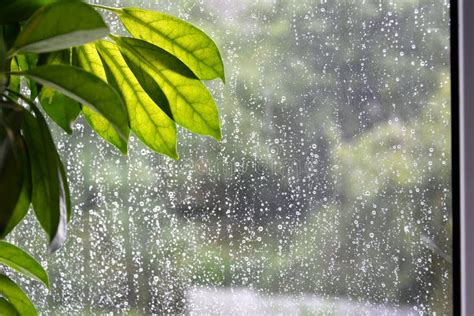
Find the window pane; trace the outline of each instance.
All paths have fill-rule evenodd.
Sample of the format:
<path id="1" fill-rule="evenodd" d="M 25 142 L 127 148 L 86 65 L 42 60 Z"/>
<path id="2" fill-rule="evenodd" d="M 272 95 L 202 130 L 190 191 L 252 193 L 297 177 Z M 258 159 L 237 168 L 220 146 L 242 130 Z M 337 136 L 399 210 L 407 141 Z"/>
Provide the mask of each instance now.
<path id="1" fill-rule="evenodd" d="M 47 262 L 53 285 L 49 293 L 37 283 L 26 286 L 41 311 L 52 313 L 105 312 L 126 313 L 305 314 L 354 312 L 365 314 L 423 312 L 452 313 L 451 245 L 452 215 L 450 128 L 449 1 L 413 0 L 395 1 L 363 0 L 344 1 L 280 0 L 124 1 L 100 1 L 104 5 L 137 6 L 176 14 L 206 30 L 219 43 L 226 68 L 226 83 L 208 82 L 221 110 L 224 138 L 221 144 L 180 130 L 179 162 L 154 154 L 133 139 L 128 158 L 96 137 L 82 120 L 76 124 L 74 136 L 67 136 L 55 127 L 55 136 L 67 166 L 73 196 L 74 216 L 66 246 L 55 255 L 45 255 L 46 240 L 32 238 L 40 230 L 32 215 L 11 237 Z M 113 32 L 125 34 L 118 22 Z"/>

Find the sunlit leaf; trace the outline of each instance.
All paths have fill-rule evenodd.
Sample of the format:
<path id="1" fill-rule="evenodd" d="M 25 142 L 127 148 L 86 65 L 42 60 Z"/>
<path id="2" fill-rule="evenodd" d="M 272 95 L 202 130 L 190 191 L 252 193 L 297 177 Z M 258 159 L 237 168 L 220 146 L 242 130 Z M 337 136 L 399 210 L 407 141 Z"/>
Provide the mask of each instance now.
<path id="1" fill-rule="evenodd" d="M 47 286 L 49 286 L 49 282 L 47 273 L 37 261 L 30 255 L 21 249 L 16 246 L 5 241 L 0 241 L 0 263 L 6 265 L 15 270 L 44 283 Z"/>
<path id="2" fill-rule="evenodd" d="M 27 52 L 32 53 L 50 52 L 84 44 L 101 38 L 107 35 L 109 31 L 107 26 L 100 15 L 91 6 L 79 1 L 61 1 L 43 7 L 36 11 L 24 26 L 20 34 L 19 34 L 11 51 L 15 53 L 23 53 Z"/>
<path id="3" fill-rule="evenodd" d="M 11 316 L 18 315 L 18 314 L 14 306 L 6 300 L 4 298 L 0 297 L 0 315 Z"/>
<path id="4" fill-rule="evenodd" d="M 144 144 L 156 151 L 177 159 L 178 155 L 176 149 L 176 128 L 175 124 L 145 92 L 129 68 L 116 45 L 107 41 L 101 41 L 96 44 L 106 67 L 108 73 L 109 83 L 117 89 L 121 93 L 127 107 L 129 115 L 131 129 Z M 162 102 L 168 102 L 164 96 Z"/>
<path id="5" fill-rule="evenodd" d="M 25 315 L 32 316 L 37 315 L 36 309 L 28 297 L 11 279 L 4 275 L 0 275 L 0 292 L 16 310 L 19 315 Z"/>
<path id="6" fill-rule="evenodd" d="M 16 76 L 10 76 L 10 80 L 9 82 L 8 89 L 18 93 L 20 92 L 21 85 L 21 81 L 20 77 Z M 16 58 L 12 58 L 11 62 L 10 71 L 20 71 Z M 14 98 L 17 99 L 17 97 Z"/>
<path id="7" fill-rule="evenodd" d="M 224 69 L 222 60 L 218 49 L 215 43 L 205 33 L 189 23 L 170 15 L 165 14 L 160 12 L 145 10 L 137 8 L 125 8 L 115 11 L 129 32 L 136 38 L 144 40 L 160 47 L 178 58 L 201 80 L 220 78 L 224 81 Z"/>
<path id="8" fill-rule="evenodd" d="M 128 137 L 129 131 L 127 114 L 121 98 L 108 84 L 96 76 L 86 71 L 76 67 L 60 65 L 48 65 L 34 68 L 24 72 L 16 73 L 15 74 L 23 75 L 32 79 L 40 83 L 53 88 L 79 102 L 89 106 L 106 118 L 111 122 L 118 133 L 125 141 Z"/>
<path id="9" fill-rule="evenodd" d="M 50 249 L 53 251 L 59 248 L 63 244 L 66 237 L 67 229 L 67 200 L 60 169 L 60 161 L 47 124 L 39 111 L 33 108 L 35 114 L 29 114 L 25 116 L 25 123 L 23 128 L 24 136 L 27 145 L 30 158 L 32 185 L 32 203 L 37 218 L 43 228 L 49 237 L 50 243 Z"/>
<path id="10" fill-rule="evenodd" d="M 205 86 L 200 80 L 196 78 L 190 70 L 174 56 L 155 46 L 140 40 L 130 38 L 118 37 L 114 37 L 128 65 L 144 89 L 150 96 L 154 98 L 157 89 L 161 89 L 169 102 L 169 107 L 172 118 L 179 124 L 193 132 L 204 135 L 209 135 L 219 140 L 221 136 L 220 124 L 217 107 L 211 95 Z M 162 103 L 162 98 L 155 100 L 158 104 Z"/>
<path id="11" fill-rule="evenodd" d="M 127 154 L 127 141 L 117 133 L 110 122 L 105 118 L 88 107 L 83 105 L 82 110 L 84 117 L 93 130 L 103 138 L 118 148 L 123 154 Z M 101 79 L 107 81 L 106 75 L 100 58 L 94 44 L 88 44 L 75 48 L 74 50 L 78 65 L 85 70 L 92 73 Z"/>

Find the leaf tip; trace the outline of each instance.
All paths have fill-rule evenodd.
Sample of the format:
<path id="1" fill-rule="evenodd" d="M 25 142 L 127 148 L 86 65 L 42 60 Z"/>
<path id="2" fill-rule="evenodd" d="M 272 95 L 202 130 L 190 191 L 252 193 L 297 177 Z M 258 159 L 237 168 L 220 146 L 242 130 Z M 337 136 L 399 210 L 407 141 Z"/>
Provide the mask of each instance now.
<path id="1" fill-rule="evenodd" d="M 169 157 L 176 161 L 178 161 L 180 159 L 179 155 L 177 151 L 173 152 L 173 153 L 168 155 Z"/>
<path id="2" fill-rule="evenodd" d="M 44 279 L 41 280 L 46 287 L 50 290 L 51 289 L 51 285 L 49 281 L 49 276 L 46 274 L 44 278 Z"/>
<path id="3" fill-rule="evenodd" d="M 222 139 L 222 134 L 220 126 L 219 128 L 216 132 L 211 135 L 212 137 L 218 141 L 221 141 Z"/>

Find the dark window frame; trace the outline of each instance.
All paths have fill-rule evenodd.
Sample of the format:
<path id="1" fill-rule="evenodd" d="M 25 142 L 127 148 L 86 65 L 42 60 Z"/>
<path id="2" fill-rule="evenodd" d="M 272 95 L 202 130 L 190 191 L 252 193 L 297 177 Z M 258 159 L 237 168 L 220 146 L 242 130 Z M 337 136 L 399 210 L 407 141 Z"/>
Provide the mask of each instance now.
<path id="1" fill-rule="evenodd" d="M 474 226 L 474 186 L 474 124 L 470 122 L 474 115 L 474 1 L 464 0 L 451 0 L 451 46 L 452 100 L 452 162 L 453 215 L 453 303 L 455 315 L 474 315 Z"/>

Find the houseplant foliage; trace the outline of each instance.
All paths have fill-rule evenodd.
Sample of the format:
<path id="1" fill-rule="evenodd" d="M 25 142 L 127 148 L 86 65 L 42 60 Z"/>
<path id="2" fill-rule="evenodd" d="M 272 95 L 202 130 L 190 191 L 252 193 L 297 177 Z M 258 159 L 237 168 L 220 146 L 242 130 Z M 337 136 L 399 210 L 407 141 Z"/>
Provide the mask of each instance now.
<path id="1" fill-rule="evenodd" d="M 113 8 L 89 4 L 76 0 L 4 0 L 0 5 L 0 201 L 0 238 L 4 239 L 25 216 L 31 205 L 35 215 L 49 240 L 49 249 L 52 253 L 63 245 L 72 213 L 66 172 L 57 152 L 44 112 L 67 133 L 71 134 L 73 124 L 81 114 L 96 133 L 126 155 L 127 144 L 131 131 L 147 146 L 157 152 L 178 160 L 176 133 L 177 124 L 195 133 L 221 139 L 221 134 L 217 106 L 202 80 L 224 79 L 223 63 L 216 45 L 204 32 L 184 21 L 163 13 L 133 8 Z M 48 274 L 33 257 L 13 244 L 0 239 L 0 263 L 49 286 Z M 0 275 L 0 314 L 37 314 L 34 306 L 20 288 L 7 275 Z M 116 14 L 129 33 L 130 37 L 113 36 L 97 10 L 107 10 Z"/>

